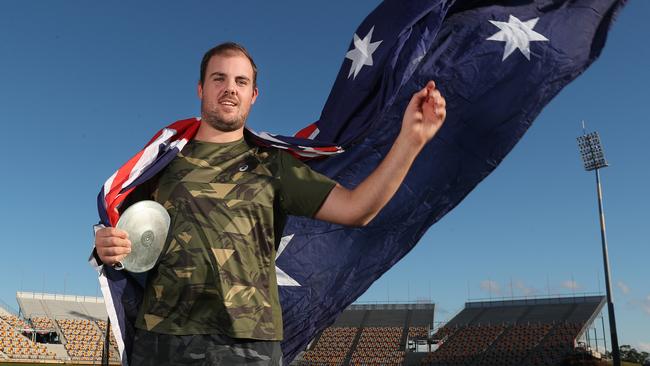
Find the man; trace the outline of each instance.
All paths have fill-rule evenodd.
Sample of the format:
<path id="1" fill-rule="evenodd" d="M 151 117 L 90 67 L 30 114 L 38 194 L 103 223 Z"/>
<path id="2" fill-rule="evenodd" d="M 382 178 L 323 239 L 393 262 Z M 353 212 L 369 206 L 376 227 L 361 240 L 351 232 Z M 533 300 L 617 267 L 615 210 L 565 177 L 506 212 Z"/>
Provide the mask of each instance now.
<path id="1" fill-rule="evenodd" d="M 244 127 L 248 114 L 258 95 L 256 66 L 246 49 L 234 43 L 224 43 L 208 51 L 202 60 L 198 92 L 201 103 L 201 122 L 195 137 L 161 173 L 135 190 L 120 209 L 140 199 L 155 199 L 166 207 L 172 220 L 165 247 L 157 265 L 149 274 L 143 301 L 136 322 L 137 328 L 131 360 L 131 365 L 192 363 L 199 364 L 237 364 L 276 365 L 281 363 L 282 320 L 275 274 L 275 251 L 287 215 L 306 216 L 343 225 L 363 226 L 369 223 L 395 193 L 420 150 L 438 131 L 445 119 L 445 101 L 432 81 L 413 96 L 405 111 L 401 132 L 384 160 L 373 173 L 352 191 L 315 172 L 285 152 L 251 145 L 245 138 Z M 130 253 L 130 243 L 125 232 L 114 228 L 104 228 L 96 232 L 95 244 L 98 257 L 107 265 L 114 265 Z"/>

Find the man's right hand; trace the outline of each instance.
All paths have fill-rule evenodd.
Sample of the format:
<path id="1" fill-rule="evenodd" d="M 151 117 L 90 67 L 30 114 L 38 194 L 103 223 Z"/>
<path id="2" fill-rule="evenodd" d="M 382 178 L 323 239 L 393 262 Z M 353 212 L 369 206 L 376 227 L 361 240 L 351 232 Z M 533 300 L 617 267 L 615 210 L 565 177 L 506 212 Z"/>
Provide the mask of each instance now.
<path id="1" fill-rule="evenodd" d="M 131 243 L 128 239 L 128 235 L 125 231 L 110 227 L 98 229 L 95 235 L 95 245 L 97 253 L 102 262 L 107 265 L 112 266 L 119 262 L 131 252 Z"/>

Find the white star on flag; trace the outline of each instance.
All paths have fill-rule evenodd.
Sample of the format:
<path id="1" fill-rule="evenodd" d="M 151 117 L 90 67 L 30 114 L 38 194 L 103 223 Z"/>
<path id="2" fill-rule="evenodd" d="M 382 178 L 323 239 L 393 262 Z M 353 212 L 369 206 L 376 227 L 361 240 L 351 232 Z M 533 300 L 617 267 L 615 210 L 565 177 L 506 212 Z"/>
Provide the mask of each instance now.
<path id="1" fill-rule="evenodd" d="M 530 61 L 530 41 L 548 41 L 547 38 L 533 30 L 539 18 L 536 18 L 523 22 L 513 15 L 510 14 L 508 22 L 493 21 L 489 21 L 501 30 L 487 39 L 488 40 L 499 41 L 506 42 L 502 61 L 504 60 L 517 49 Z"/>
<path id="2" fill-rule="evenodd" d="M 280 286 L 302 286 L 298 282 L 288 275 L 281 269 L 276 265 L 276 270 L 277 284 Z M 293 238 L 294 234 L 293 234 L 282 237 L 276 254 L 276 262 L 277 259 L 286 247 L 292 238 Z"/>
<path id="3" fill-rule="evenodd" d="M 352 75 L 354 79 L 364 65 L 372 66 L 373 62 L 372 55 L 381 43 L 381 40 L 376 42 L 370 43 L 374 27 L 374 25 L 367 35 L 362 40 L 355 32 L 354 37 L 354 44 L 355 48 L 347 52 L 346 58 L 352 60 L 352 64 L 349 73 L 348 78 Z"/>

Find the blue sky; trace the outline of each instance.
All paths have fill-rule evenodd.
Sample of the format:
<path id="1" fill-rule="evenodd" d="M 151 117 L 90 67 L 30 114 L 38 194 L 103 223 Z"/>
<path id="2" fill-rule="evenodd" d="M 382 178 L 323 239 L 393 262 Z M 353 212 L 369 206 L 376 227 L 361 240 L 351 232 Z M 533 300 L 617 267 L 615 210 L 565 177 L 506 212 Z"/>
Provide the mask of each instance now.
<path id="1" fill-rule="evenodd" d="M 289 134 L 317 119 L 358 24 L 379 2 L 362 0 L 347 3 L 286 1 L 279 3 L 257 1 L 236 3 L 196 1 L 189 5 L 178 2 L 154 2 L 0 1 L 0 114 L 4 131 L 2 164 L 0 226 L 3 254 L 0 258 L 0 299 L 14 307 L 16 290 L 97 295 L 96 273 L 85 262 L 93 242 L 91 226 L 97 221 L 95 200 L 100 184 L 159 128 L 172 121 L 199 114 L 199 103 L 195 93 L 199 62 L 204 51 L 221 41 L 234 40 L 247 46 L 259 67 L 260 95 L 248 121 L 254 129 Z M 621 13 L 600 59 L 549 104 L 504 162 L 453 211 L 431 229 L 413 251 L 372 286 L 359 301 L 403 301 L 429 298 L 438 304 L 437 320 L 444 320 L 459 310 L 467 299 L 510 296 L 512 283 L 514 296 L 595 292 L 604 291 L 594 175 L 583 171 L 574 139 L 581 133 L 580 120 L 600 133 L 610 167 L 602 171 L 608 234 L 620 341 L 650 351 L 650 284 L 647 279 L 650 244 L 647 208 L 650 202 L 646 189 L 649 177 L 647 141 L 650 110 L 650 23 L 650 1 L 632 0 Z"/>

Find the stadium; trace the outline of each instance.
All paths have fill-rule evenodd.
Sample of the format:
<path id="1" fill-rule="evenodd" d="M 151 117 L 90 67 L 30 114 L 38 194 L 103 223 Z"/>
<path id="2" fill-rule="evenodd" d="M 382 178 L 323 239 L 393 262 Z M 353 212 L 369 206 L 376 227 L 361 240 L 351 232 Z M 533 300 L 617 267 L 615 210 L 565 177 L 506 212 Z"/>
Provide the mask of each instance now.
<path id="1" fill-rule="evenodd" d="M 573 358 L 594 361 L 601 358 L 599 350 L 604 351 L 601 309 L 605 303 L 605 296 L 573 296 L 567 297 L 519 299 L 467 302 L 462 310 L 445 323 L 434 323 L 434 303 L 352 305 L 338 318 L 336 322 L 313 340 L 296 365 L 473 365 L 479 366 L 500 365 L 559 365 L 569 362 Z"/>
<path id="2" fill-rule="evenodd" d="M 306 349 L 290 364 L 299 366 L 314 365 L 473 365 L 477 366 L 506 365 L 518 366 L 599 364 L 607 348 L 602 310 L 607 301 L 605 295 L 584 295 L 520 298 L 477 301 L 470 301 L 445 323 L 434 320 L 435 304 L 431 302 L 354 304 L 348 307 L 333 324 L 315 337 Z M 107 314 L 103 298 L 94 297 L 26 292 L 18 292 L 16 298 L 19 310 L 5 304 L 0 305 L 0 364 L 73 364 L 78 365 L 101 364 L 120 365 L 120 360 L 114 335 L 110 334 L 110 344 L 105 348 Z"/>
<path id="3" fill-rule="evenodd" d="M 104 298 L 79 295 L 94 293 L 96 275 L 85 263 L 92 239 L 90 225 L 98 222 L 94 198 L 105 180 L 151 133 L 176 118 L 196 115 L 197 97 L 186 90 L 196 82 L 185 70 L 195 70 L 202 50 L 229 35 L 247 44 L 260 62 L 260 85 L 265 91 L 249 121 L 252 127 L 278 132 L 299 130 L 311 139 L 340 144 L 350 153 L 321 170 L 354 188 L 390 150 L 391 139 L 400 133 L 401 111 L 420 83 L 434 78 L 450 104 L 444 132 L 424 148 L 395 199 L 368 229 L 321 226 L 319 222 L 290 217 L 276 254 L 278 279 L 286 318 L 285 338 L 302 338 L 289 357 L 294 365 L 612 365 L 609 352 L 619 349 L 613 319 L 612 289 L 618 292 L 621 341 L 650 352 L 650 285 L 643 275 L 647 266 L 647 196 L 644 185 L 649 179 L 645 146 L 648 88 L 648 2 L 618 0 L 442 1 L 413 12 L 416 2 L 389 2 L 396 7 L 379 12 L 371 10 L 381 1 L 291 3 L 203 2 L 191 5 L 174 2 L 120 6 L 108 3 L 50 2 L 6 2 L 1 23 L 7 57 L 1 58 L 4 94 L 6 179 L 2 179 L 4 251 L 0 265 L 4 286 L 0 302 L 0 365 L 126 365 L 121 334 L 130 342 L 127 331 L 108 321 L 107 309 L 134 303 L 116 301 L 127 285 L 137 285 L 126 272 L 104 266 L 101 289 L 118 289 Z M 607 293 L 574 293 L 594 290 L 593 269 L 602 280 L 592 193 L 578 174 L 574 139 L 580 119 L 604 133 L 616 172 L 608 177 L 614 197 L 607 209 L 612 218 L 614 281 L 606 268 Z M 471 299 L 470 284 L 480 277 L 491 297 L 506 293 L 484 284 L 510 275 L 510 298 Z M 351 303 L 368 295 L 372 282 L 387 287 L 387 299 L 409 299 L 403 302 Z M 599 58 L 611 25 L 623 4 L 630 2 L 607 42 L 609 48 L 584 77 L 564 88 Z M 142 174 L 140 163 L 115 188 L 118 197 Z M 429 300 L 410 302 L 410 286 L 422 287 L 429 280 Z M 396 281 L 409 295 L 391 293 L 387 273 L 392 266 Z M 561 295 L 549 283 L 568 279 L 571 294 Z M 220 16 L 217 23 L 197 28 L 225 8 L 237 16 Z M 513 297 L 513 275 L 530 285 L 517 288 L 524 297 Z M 548 292 L 533 287 L 546 274 Z M 604 219 L 601 208 L 601 237 L 606 254 Z M 373 18 L 354 27 L 369 11 Z M 609 11 L 598 12 L 588 6 L 598 4 Z M 424 235 L 435 224 L 435 235 Z M 68 276 L 80 282 L 70 286 Z"/>
<path id="4" fill-rule="evenodd" d="M 96 297 L 24 292 L 17 292 L 16 299 L 19 307 L 18 311 L 6 304 L 0 304 L 0 364 L 74 364 L 81 365 L 101 363 L 107 324 L 107 316 L 104 299 Z M 111 334 L 111 340 L 108 348 L 109 364 L 120 365 L 115 339 Z"/>

